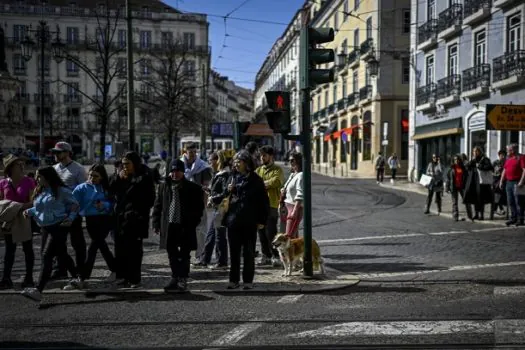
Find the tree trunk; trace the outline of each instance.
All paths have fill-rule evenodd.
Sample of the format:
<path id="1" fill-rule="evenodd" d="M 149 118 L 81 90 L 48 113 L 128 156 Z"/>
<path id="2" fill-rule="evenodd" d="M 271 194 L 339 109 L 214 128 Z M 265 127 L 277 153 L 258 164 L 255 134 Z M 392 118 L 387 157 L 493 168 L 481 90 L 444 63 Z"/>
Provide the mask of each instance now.
<path id="1" fill-rule="evenodd" d="M 168 145 L 168 157 L 172 158 L 173 156 L 173 132 L 170 130 L 167 131 Z"/>
<path id="2" fill-rule="evenodd" d="M 174 153 L 175 157 L 179 158 L 179 153 L 178 144 L 179 146 L 178 137 L 178 129 L 176 129 L 174 135 L 174 141 L 175 145 L 174 146 L 175 148 Z"/>
<path id="3" fill-rule="evenodd" d="M 107 120 L 106 116 L 100 116 L 101 123 L 100 128 L 100 147 L 99 145 L 100 156 L 99 161 L 101 164 L 105 164 L 105 143 L 107 128 Z"/>

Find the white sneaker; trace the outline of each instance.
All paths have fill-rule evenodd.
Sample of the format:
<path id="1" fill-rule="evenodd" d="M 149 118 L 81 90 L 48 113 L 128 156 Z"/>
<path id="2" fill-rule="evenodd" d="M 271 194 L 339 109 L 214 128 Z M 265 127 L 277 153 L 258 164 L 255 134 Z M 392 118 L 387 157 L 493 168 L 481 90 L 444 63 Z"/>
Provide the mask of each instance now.
<path id="1" fill-rule="evenodd" d="M 105 282 L 111 282 L 111 283 L 116 281 L 116 272 L 111 272 L 111 273 L 105 280 Z"/>
<path id="2" fill-rule="evenodd" d="M 21 295 L 34 301 L 40 302 L 42 298 L 42 295 L 40 291 L 36 288 L 25 288 L 21 293 Z"/>

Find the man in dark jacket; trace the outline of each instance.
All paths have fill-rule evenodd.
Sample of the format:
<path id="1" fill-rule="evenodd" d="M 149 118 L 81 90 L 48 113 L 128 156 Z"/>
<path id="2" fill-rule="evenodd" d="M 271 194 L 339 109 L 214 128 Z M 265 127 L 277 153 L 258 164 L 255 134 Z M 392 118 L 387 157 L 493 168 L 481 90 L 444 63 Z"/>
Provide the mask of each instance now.
<path id="1" fill-rule="evenodd" d="M 165 182 L 160 184 L 153 212 L 153 229 L 156 234 L 161 234 L 161 245 L 166 247 L 172 272 L 172 279 L 165 289 L 167 291 L 187 291 L 187 280 L 190 269 L 190 251 L 197 249 L 197 242 L 196 229 L 201 220 L 204 208 L 202 187 L 186 179 L 184 175 L 185 169 L 184 161 L 176 159 L 171 162 L 170 173 Z"/>
<path id="2" fill-rule="evenodd" d="M 139 155 L 135 152 L 127 152 L 122 160 L 122 169 L 110 179 L 110 192 L 115 198 L 116 231 L 115 236 L 115 255 L 117 263 L 117 284 L 123 287 L 136 288 L 140 286 L 141 276 L 141 268 L 143 253 L 143 239 L 148 237 L 149 227 L 150 211 L 155 199 L 154 183 L 149 168 L 143 164 Z"/>

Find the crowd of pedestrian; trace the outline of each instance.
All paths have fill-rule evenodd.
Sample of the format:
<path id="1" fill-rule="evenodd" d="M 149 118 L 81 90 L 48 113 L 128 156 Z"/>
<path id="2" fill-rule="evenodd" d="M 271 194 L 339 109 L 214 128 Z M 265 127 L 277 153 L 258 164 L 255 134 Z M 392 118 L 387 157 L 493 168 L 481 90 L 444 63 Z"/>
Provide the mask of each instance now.
<path id="1" fill-rule="evenodd" d="M 298 225 L 302 219 L 302 154 L 294 152 L 289 155 L 292 171 L 289 177 L 285 180 L 283 169 L 275 163 L 274 147 L 251 143 L 231 157 L 228 152 L 220 150 L 209 155 L 207 162 L 197 157 L 197 147 L 193 144 L 186 145 L 183 156 L 172 160 L 167 166 L 166 176 L 162 176 L 159 167 L 149 168 L 136 152 L 128 152 L 115 165 L 115 173 L 108 174 L 103 164 L 94 164 L 88 171 L 80 164 L 72 160 L 72 148 L 67 142 L 58 142 L 52 150 L 56 164 L 39 168 L 33 178 L 24 175 L 24 161 L 11 154 L 3 159 L 5 178 L 0 181 L 0 236 L 5 239 L 6 250 L 0 289 L 14 288 L 11 276 L 17 244 L 22 244 L 26 268 L 22 295 L 33 300 L 40 301 L 47 284 L 51 279 L 70 279 L 62 288 L 67 290 L 88 288 L 98 250 L 106 263 L 110 275 L 105 279 L 121 288 L 140 288 L 144 239 L 148 238 L 150 229 L 160 237 L 160 248 L 167 250 L 172 279 L 165 288 L 166 292 L 186 290 L 191 266 L 191 252 L 195 251 L 194 268 L 229 269 L 229 289 L 241 288 L 248 289 L 252 289 L 256 265 L 281 266 L 278 254 L 272 247 L 272 241 L 279 230 L 292 237 L 298 237 Z M 34 254 L 32 221 L 42 234 L 41 267 L 38 280 L 33 281 Z M 261 251 L 259 262 L 255 262 L 257 238 L 260 242 Z M 108 244 L 107 238 L 111 233 L 114 243 L 114 252 Z M 68 236 L 74 253 L 74 260 L 68 250 Z M 86 245 L 83 222 L 90 242 Z"/>
<path id="2" fill-rule="evenodd" d="M 439 215 L 442 210 L 442 195 L 445 191 L 451 194 L 452 204 L 452 214 L 455 221 L 466 220 L 459 216 L 459 205 L 464 203 L 468 220 L 485 220 L 485 210 L 488 205 L 489 219 L 494 220 L 494 215 L 507 216 L 507 225 L 524 225 L 525 197 L 525 156 L 518 153 L 518 144 L 512 144 L 498 152 L 498 159 L 493 162 L 485 155 L 479 146 L 473 147 L 471 160 L 464 154 L 458 154 L 452 157 L 452 164 L 448 167 L 441 163 L 439 154 L 434 154 L 421 181 L 428 189 L 428 194 L 426 203 L 425 214 L 428 214 L 434 196 Z"/>

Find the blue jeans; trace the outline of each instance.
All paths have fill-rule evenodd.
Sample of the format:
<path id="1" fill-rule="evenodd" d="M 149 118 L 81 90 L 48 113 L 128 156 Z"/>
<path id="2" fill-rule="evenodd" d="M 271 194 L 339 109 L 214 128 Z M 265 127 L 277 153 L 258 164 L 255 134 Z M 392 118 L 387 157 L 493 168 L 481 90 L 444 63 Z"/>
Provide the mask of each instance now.
<path id="1" fill-rule="evenodd" d="M 215 252 L 217 260 L 217 264 L 224 266 L 228 266 L 228 250 L 226 234 L 226 227 L 215 228 L 213 220 L 206 235 L 204 248 L 202 254 L 200 258 L 200 262 L 203 263 L 210 264 L 214 249 L 215 247 Z M 214 212 L 213 219 L 214 219 L 218 212 Z"/>
<path id="2" fill-rule="evenodd" d="M 511 220 L 513 221 L 517 221 L 519 216 L 520 216 L 520 208 L 519 206 L 518 195 L 516 187 L 518 183 L 518 181 L 507 181 L 506 183 L 506 187 L 507 201 L 510 208 L 511 214 Z"/>

